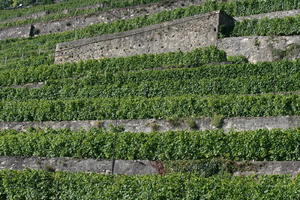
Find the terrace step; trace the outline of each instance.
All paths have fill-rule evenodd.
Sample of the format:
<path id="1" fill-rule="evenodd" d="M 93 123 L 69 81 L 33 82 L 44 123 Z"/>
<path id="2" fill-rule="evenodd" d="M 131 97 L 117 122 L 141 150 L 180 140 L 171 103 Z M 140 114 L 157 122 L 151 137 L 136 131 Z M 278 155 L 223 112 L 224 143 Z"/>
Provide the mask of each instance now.
<path id="1" fill-rule="evenodd" d="M 295 175 L 300 174 L 300 161 L 264 161 L 236 162 L 223 160 L 183 161 L 160 161 L 138 160 L 112 160 L 90 159 L 84 159 L 61 157 L 52 158 L 38 157 L 14 157 L 0 156 L 0 170 L 23 170 L 27 169 L 36 170 L 42 170 L 54 172 L 58 171 L 71 172 L 89 172 L 103 174 L 135 175 L 164 174 L 178 172 L 198 172 L 203 174 L 208 173 L 209 169 L 209 164 L 214 165 L 227 165 L 227 172 L 225 166 L 225 172 L 231 173 L 235 176 L 256 175 Z M 214 172 L 219 174 L 222 170 Z"/>
<path id="2" fill-rule="evenodd" d="M 54 129 L 69 129 L 73 131 L 78 131 L 82 129 L 88 130 L 94 128 L 103 128 L 107 130 L 111 130 L 111 126 L 118 127 L 124 127 L 126 132 L 151 132 L 155 131 L 162 132 L 172 131 L 189 130 L 214 130 L 219 128 L 228 131 L 236 130 L 237 131 L 255 130 L 264 129 L 274 129 L 278 128 L 285 129 L 296 128 L 300 127 L 300 116 L 279 116 L 277 117 L 240 117 L 220 119 L 220 123 L 218 128 L 213 122 L 212 124 L 213 118 L 189 119 L 175 119 L 171 120 L 153 119 L 127 120 L 101 120 L 79 121 L 57 121 L 35 122 L 0 122 L 0 130 L 14 129 L 20 131 L 25 131 L 30 128 L 47 129 L 47 128 Z"/>
<path id="3" fill-rule="evenodd" d="M 246 57 L 249 61 L 253 63 L 262 62 L 268 62 L 277 61 L 283 59 L 295 60 L 300 58 L 300 36 L 296 35 L 294 36 L 254 36 L 236 37 L 232 37 L 219 39 L 217 45 L 218 49 L 225 51 L 228 56 L 234 56 L 241 55 Z"/>
<path id="4" fill-rule="evenodd" d="M 267 13 L 257 14 L 258 15 L 243 16 L 239 17 L 235 17 L 234 16 L 235 20 L 240 21 L 253 19 L 257 19 L 270 18 L 268 19 L 277 18 L 282 18 L 287 17 L 296 16 L 300 14 L 300 9 L 295 9 L 297 10 L 280 11 Z"/>
<path id="5" fill-rule="evenodd" d="M 176 8 L 180 8 L 203 3 L 203 0 L 175 0 L 173 1 L 163 2 L 129 7 L 123 8 L 118 8 L 93 14 L 73 17 L 42 23 L 37 23 L 21 26 L 11 27 L 0 29 L 0 40 L 11 38 L 18 38 L 20 37 L 25 38 L 29 37 L 30 30 L 32 26 L 36 30 L 36 34 L 39 35 L 49 34 L 68 31 L 86 27 L 90 25 L 101 23 L 109 23 L 117 20 L 124 19 L 130 19 L 135 17 L 153 14 L 161 12 L 167 10 L 171 10 Z"/>

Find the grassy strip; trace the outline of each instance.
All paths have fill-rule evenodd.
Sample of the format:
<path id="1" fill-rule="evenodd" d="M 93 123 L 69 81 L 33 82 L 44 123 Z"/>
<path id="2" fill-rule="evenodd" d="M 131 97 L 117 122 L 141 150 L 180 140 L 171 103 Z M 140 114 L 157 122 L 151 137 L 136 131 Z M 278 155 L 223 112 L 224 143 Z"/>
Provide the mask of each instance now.
<path id="1" fill-rule="evenodd" d="M 226 200 L 241 199 L 274 199 L 278 200 L 293 199 L 300 199 L 299 189 L 300 180 L 299 176 L 294 177 L 281 175 L 261 176 L 257 177 L 253 176 L 245 177 L 217 176 L 208 178 L 204 178 L 196 174 L 183 174 L 177 173 L 164 176 L 157 175 L 139 176 L 111 176 L 95 174 L 56 172 L 55 173 L 39 171 L 10 171 L 6 170 L 0 172 L 1 182 L 0 188 L 2 199 L 26 199 L 30 196 L 30 199 L 70 199 L 74 200 L 89 199 L 89 200 L 96 199 L 108 200 L 115 199 L 133 200 L 154 199 L 190 200 L 203 199 L 222 199 Z"/>
<path id="2" fill-rule="evenodd" d="M 223 96 L 201 97 L 193 95 L 184 96 L 159 98 L 115 98 L 93 99 L 61 100 L 32 100 L 23 102 L 13 101 L 4 101 L 0 102 L 0 121 L 65 121 L 78 120 L 111 119 L 147 119 L 151 118 L 194 117 L 211 116 L 218 114 L 228 117 L 235 117 L 242 116 L 246 117 L 267 116 L 290 115 L 300 115 L 300 99 L 299 95 L 269 95 L 241 96 L 233 95 Z"/>
<path id="3" fill-rule="evenodd" d="M 122 58 L 112 58 L 97 60 L 93 60 L 85 62 L 56 65 L 21 68 L 10 70 L 4 70 L 0 72 L 0 85 L 4 86 L 7 85 L 43 81 L 49 79 L 57 79 L 66 78 L 74 76 L 80 76 L 90 74 L 97 72 L 104 74 L 111 72 L 135 70 L 151 69 L 159 67 L 177 66 L 186 65 L 202 65 L 214 62 L 227 61 L 225 52 L 219 50 L 215 47 L 206 47 L 204 48 L 200 48 L 190 52 L 178 52 L 147 55 L 140 55 Z"/>
<path id="4" fill-rule="evenodd" d="M 297 16 L 281 18 L 275 18 L 271 19 L 267 18 L 261 19 L 257 19 L 245 20 L 241 22 L 236 22 L 236 24 L 232 32 L 226 33 L 225 32 L 225 36 L 229 37 L 246 36 L 280 36 L 299 35 L 300 33 L 300 17 L 299 15 Z"/>
<path id="5" fill-rule="evenodd" d="M 32 67 L 21 69 L 7 70 L 0 72 L 0 86 L 8 86 L 14 84 L 18 85 L 27 83 L 44 81 L 48 80 L 50 84 L 59 84 L 61 83 L 50 79 L 61 79 L 75 77 L 84 77 L 83 80 L 89 85 L 94 85 L 95 83 L 104 84 L 116 83 L 117 84 L 123 84 L 131 82 L 139 82 L 157 80 L 179 79 L 183 80 L 222 77 L 235 78 L 249 76 L 255 76 L 265 74 L 281 74 L 287 72 L 291 74 L 300 73 L 299 69 L 300 60 L 292 61 L 285 60 L 277 62 L 271 62 L 252 64 L 215 65 L 211 66 L 205 66 L 189 69 L 181 69 L 149 71 L 140 71 L 146 69 L 152 69 L 160 66 L 163 68 L 167 66 L 180 66 L 186 54 L 170 53 L 172 54 L 149 55 L 145 55 L 132 57 L 112 59 L 96 60 L 85 62 L 69 64 Z M 188 62 L 186 60 L 185 64 L 197 66 L 209 62 L 218 62 L 226 60 L 225 56 L 222 52 L 206 49 L 198 49 L 199 52 L 194 54 L 196 58 L 201 58 L 196 60 L 193 59 Z M 204 56 L 206 51 L 211 54 L 207 54 L 208 59 L 202 58 L 200 51 L 202 51 Z M 138 70 L 135 72 L 123 73 L 130 70 Z M 176 54 L 179 56 L 171 56 Z M 70 80 L 65 82 L 70 83 Z"/>
<path id="6" fill-rule="evenodd" d="M 256 76 L 244 77 L 233 79 L 224 78 L 204 79 L 200 79 L 166 80 L 157 80 L 142 82 L 133 82 L 125 84 L 106 84 L 102 85 L 95 82 L 91 87 L 88 82 L 82 81 L 72 80 L 68 83 L 66 82 L 52 83 L 42 87 L 41 89 L 15 88 L 0 88 L 0 100 L 18 100 L 41 99 L 46 99 L 50 100 L 59 99 L 93 98 L 133 97 L 161 97 L 187 95 L 191 94 L 196 95 L 217 95 L 240 94 L 255 94 L 277 92 L 284 92 L 300 90 L 300 73 L 291 75 L 289 74 L 271 74 L 263 76 Z"/>
<path id="7" fill-rule="evenodd" d="M 292 61 L 283 60 L 283 61 L 269 63 L 247 64 L 225 65 L 203 66 L 198 68 L 188 69 L 178 69 L 162 71 L 145 71 L 126 73 L 122 73 L 125 71 L 136 70 L 153 69 L 159 67 L 164 68 L 170 66 L 175 66 L 179 67 L 183 65 L 200 66 L 212 62 L 219 62 L 226 61 L 226 56 L 224 52 L 218 50 L 214 47 L 203 48 L 187 53 L 178 52 L 172 53 L 152 55 L 144 55 L 122 58 L 117 58 L 97 60 L 93 60 L 85 62 L 59 65 L 43 65 L 36 67 L 31 67 L 0 71 L 0 86 L 17 85 L 54 79 L 61 79 L 73 77 L 83 77 L 87 84 L 102 83 L 100 84 L 117 83 L 127 83 L 133 81 L 138 82 L 156 80 L 180 79 L 184 80 L 187 79 L 223 77 L 234 78 L 246 76 L 253 76 L 261 74 L 268 74 L 270 73 L 281 74 L 285 72 L 295 73 L 299 73 L 299 66 L 300 60 Z M 51 81 L 54 85 L 59 83 Z"/>
<path id="8" fill-rule="evenodd" d="M 223 130 L 205 131 L 189 131 L 158 133 L 121 133 L 107 132 L 96 129 L 88 131 L 73 132 L 68 130 L 29 130 L 26 132 L 19 132 L 11 130 L 0 131 L 0 156 L 30 156 L 53 157 L 77 157 L 81 158 L 120 159 L 131 160 L 135 159 L 156 160 L 192 160 L 222 158 L 223 159 L 239 161 L 244 160 L 271 161 L 300 160 L 300 129 L 280 130 L 262 130 L 225 133 Z"/>

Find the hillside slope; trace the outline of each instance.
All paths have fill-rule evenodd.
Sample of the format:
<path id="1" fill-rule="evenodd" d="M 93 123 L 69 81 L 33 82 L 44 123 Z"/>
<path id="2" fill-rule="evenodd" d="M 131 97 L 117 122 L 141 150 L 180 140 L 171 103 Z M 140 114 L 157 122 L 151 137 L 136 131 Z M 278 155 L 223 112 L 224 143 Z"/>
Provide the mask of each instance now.
<path id="1" fill-rule="evenodd" d="M 0 199 L 187 199 L 299 199 L 300 145 L 300 48 L 299 16 L 300 1 L 290 0 L 278 0 L 194 1 L 134 0 L 118 1 L 94 0 L 84 1 L 70 0 L 54 4 L 0 11 L 0 27 L 3 33 L 10 29 L 20 30 L 30 24 L 29 32 L 36 31 L 36 23 L 42 23 L 46 26 L 65 20 L 80 20 L 105 13 L 123 13 L 116 16 L 90 23 L 43 34 L 35 32 L 25 37 L 0 38 Z M 215 21 L 206 22 L 212 14 Z M 58 62 L 58 56 L 63 58 Z"/>

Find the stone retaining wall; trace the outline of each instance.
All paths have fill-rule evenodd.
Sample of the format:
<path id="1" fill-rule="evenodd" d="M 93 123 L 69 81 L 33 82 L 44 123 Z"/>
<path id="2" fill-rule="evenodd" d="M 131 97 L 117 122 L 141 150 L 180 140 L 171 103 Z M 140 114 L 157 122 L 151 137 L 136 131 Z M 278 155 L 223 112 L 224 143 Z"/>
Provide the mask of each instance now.
<path id="1" fill-rule="evenodd" d="M 271 18 L 269 19 L 276 18 L 281 18 L 295 16 L 300 14 L 300 10 L 299 9 L 297 10 L 280 11 L 275 12 L 265 13 L 254 15 L 249 16 L 235 17 L 235 20 L 240 21 L 242 21 L 248 19 L 256 19 Z"/>
<path id="2" fill-rule="evenodd" d="M 48 34 L 73 30 L 85 27 L 93 24 L 102 23 L 106 23 L 114 21 L 121 19 L 128 19 L 140 16 L 146 15 L 153 14 L 167 10 L 171 10 L 177 8 L 184 7 L 192 5 L 197 5 L 201 4 L 204 0 L 174 0 L 160 3 L 156 3 L 129 7 L 123 8 L 118 8 L 89 15 L 85 15 L 67 18 L 59 20 L 47 22 L 48 23 L 34 23 L 33 25 L 35 28 L 35 34 L 37 35 Z M 31 25 L 23 25 L 25 26 L 7 28 L 0 30 L 0 40 L 11 38 L 25 38 L 29 37 L 29 32 Z M 101 4 L 95 5 L 83 8 L 84 9 L 99 7 L 105 7 Z M 47 13 L 39 13 L 43 16 Z M 31 17 L 36 17 L 36 15 L 32 15 Z M 67 9 L 64 13 L 68 13 Z"/>
<path id="3" fill-rule="evenodd" d="M 16 17 L 7 19 L 0 22 L 0 24 L 3 24 L 13 22 L 24 20 L 33 19 L 38 19 L 38 18 L 46 16 L 49 13 L 46 11 L 43 11 L 39 12 L 30 14 L 20 17 Z"/>
<path id="4" fill-rule="evenodd" d="M 155 162 L 140 160 L 131 161 L 121 160 L 114 160 L 86 159 L 64 158 L 54 158 L 32 157 L 8 157 L 4 156 L 0 158 L 0 170 L 6 169 L 13 170 L 19 170 L 30 169 L 37 170 L 58 171 L 81 172 L 90 172 L 106 174 L 123 174 L 128 175 L 151 174 L 158 174 L 158 171 L 155 167 Z"/>
<path id="5" fill-rule="evenodd" d="M 60 171 L 75 172 L 90 172 L 103 174 L 136 175 L 141 175 L 160 174 L 171 173 L 173 168 L 177 168 L 175 171 L 179 172 L 181 170 L 188 170 L 186 169 L 181 169 L 180 163 L 175 161 L 170 169 L 165 164 L 163 161 L 135 160 L 111 160 L 89 159 L 63 158 L 26 157 L 14 157 L 0 156 L 0 170 L 8 169 L 11 170 L 23 170 L 27 169 L 40 170 L 44 170 L 52 172 Z M 300 161 L 253 161 L 251 162 L 239 162 L 234 164 L 238 168 L 234 168 L 233 175 L 237 176 L 246 175 L 284 175 L 282 174 L 296 175 L 300 173 Z M 195 170 L 201 166 L 191 162 L 188 167 L 192 170 L 194 165 Z M 184 163 L 187 164 L 189 160 Z M 203 170 L 200 167 L 199 170 Z M 171 161 L 166 161 L 170 163 Z"/>
<path id="6" fill-rule="evenodd" d="M 190 119 L 186 120 L 182 119 L 170 120 L 158 120 L 154 119 L 136 120 L 115 120 L 93 121 L 67 121 L 57 122 L 53 121 L 45 122 L 0 122 L 0 130 L 12 129 L 21 131 L 25 131 L 30 128 L 39 128 L 43 129 L 47 128 L 56 129 L 60 129 L 67 128 L 73 131 L 77 131 L 81 129 L 88 130 L 92 128 L 102 128 L 109 130 L 113 127 L 119 126 L 124 127 L 125 131 L 132 132 L 150 132 L 155 131 L 164 132 L 168 131 L 193 130 L 213 130 L 218 128 L 211 124 L 213 123 L 211 118 L 203 118 L 199 119 Z M 300 116 L 281 116 L 279 117 L 267 117 L 231 118 L 223 119 L 220 123 L 220 127 L 226 131 L 236 130 L 237 131 L 253 130 L 264 129 L 269 129 L 282 128 L 280 129 L 299 128 L 300 126 Z"/>
<path id="7" fill-rule="evenodd" d="M 235 37 L 219 39 L 217 46 L 220 50 L 226 51 L 227 55 L 230 56 L 241 55 L 246 57 L 250 62 L 254 63 L 266 61 L 275 61 L 283 59 L 296 59 L 300 58 L 300 36 L 251 36 L 247 37 Z"/>
<path id="8" fill-rule="evenodd" d="M 300 174 L 300 161 L 271 161 L 273 162 L 267 161 L 259 161 L 261 162 L 256 161 L 252 161 L 247 164 L 246 167 L 241 170 L 234 172 L 234 175 L 238 176 L 253 175 L 292 175 L 294 176 Z"/>
<path id="9" fill-rule="evenodd" d="M 124 57 L 139 54 L 147 54 L 162 53 L 176 51 L 190 51 L 200 47 L 216 45 L 220 26 L 227 27 L 233 27 L 235 21 L 231 17 L 219 11 L 194 16 L 158 24 L 146 27 L 125 32 L 99 36 L 93 38 L 83 39 L 71 42 L 61 43 L 57 45 L 56 49 L 55 62 L 60 63 L 77 61 L 91 59 L 97 59 L 105 57 Z"/>

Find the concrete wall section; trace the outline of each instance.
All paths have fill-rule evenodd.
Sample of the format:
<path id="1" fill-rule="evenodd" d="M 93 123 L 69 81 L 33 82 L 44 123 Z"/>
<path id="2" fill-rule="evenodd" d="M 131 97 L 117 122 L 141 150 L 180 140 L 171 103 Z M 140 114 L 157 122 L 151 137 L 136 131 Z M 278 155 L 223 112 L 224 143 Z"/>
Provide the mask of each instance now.
<path id="1" fill-rule="evenodd" d="M 221 24 L 218 22 L 228 22 L 223 26 L 234 25 L 234 19 L 226 15 L 218 11 L 209 13 L 163 23 L 121 33 L 113 34 L 70 42 L 58 44 L 56 50 L 55 62 L 58 63 L 71 62 L 90 59 L 97 59 L 107 57 L 121 57 L 130 56 L 138 54 L 149 54 L 170 52 L 177 51 L 190 51 L 197 48 L 205 46 L 216 45 L 218 37 L 218 29 Z M 226 20 L 220 20 L 220 18 L 226 18 Z"/>
<path id="2" fill-rule="evenodd" d="M 88 130 L 92 128 L 103 128 L 110 131 L 111 126 L 120 126 L 124 127 L 125 131 L 130 132 L 150 132 L 155 131 L 164 132 L 169 131 L 192 130 L 210 130 L 217 129 L 211 123 L 211 118 L 202 118 L 200 119 L 188 120 L 180 119 L 175 121 L 150 119 L 146 120 L 116 120 L 94 121 L 67 121 L 57 122 L 53 121 L 47 122 L 0 122 L 0 130 L 12 129 L 21 131 L 25 131 L 30 128 L 40 128 L 44 129 L 48 128 L 55 129 L 60 129 L 67 128 L 73 131 L 77 131 L 81 129 Z M 238 131 L 254 130 L 263 129 L 269 129 L 282 128 L 280 129 L 299 128 L 300 126 L 300 116 L 282 116 L 280 117 L 264 117 L 242 118 L 230 118 L 224 119 L 221 128 L 227 131 L 235 130 Z M 191 128 L 191 121 L 195 124 Z"/>
<path id="3" fill-rule="evenodd" d="M 217 47 L 222 50 L 226 51 L 227 55 L 229 56 L 242 55 L 248 58 L 250 62 L 254 63 L 266 61 L 275 61 L 283 59 L 296 59 L 300 58 L 300 36 L 250 36 L 248 37 L 236 37 L 219 39 L 218 42 Z"/>

